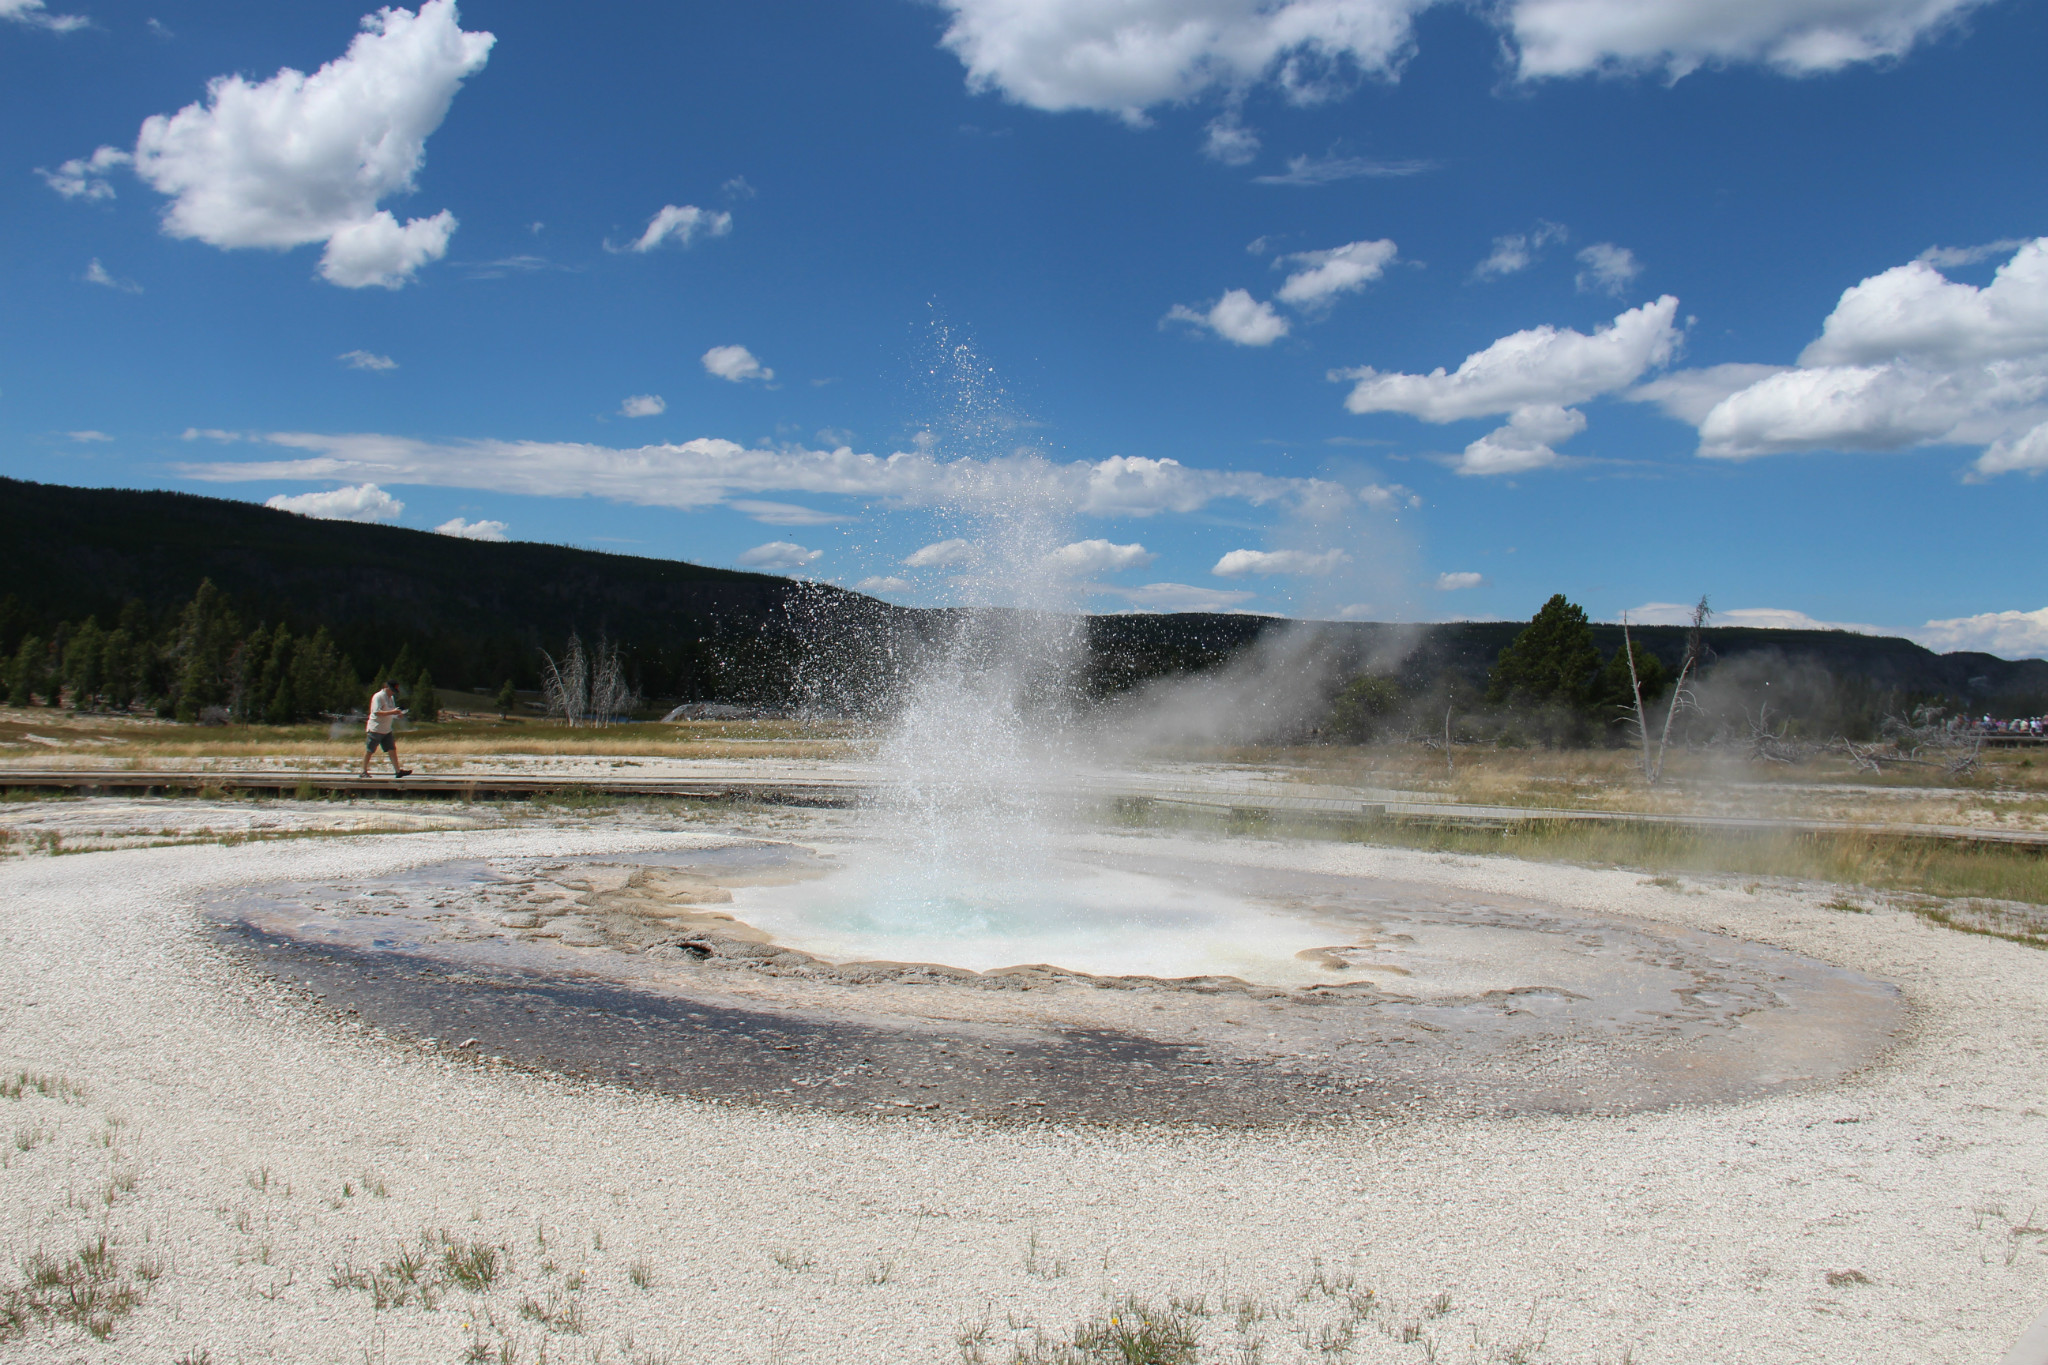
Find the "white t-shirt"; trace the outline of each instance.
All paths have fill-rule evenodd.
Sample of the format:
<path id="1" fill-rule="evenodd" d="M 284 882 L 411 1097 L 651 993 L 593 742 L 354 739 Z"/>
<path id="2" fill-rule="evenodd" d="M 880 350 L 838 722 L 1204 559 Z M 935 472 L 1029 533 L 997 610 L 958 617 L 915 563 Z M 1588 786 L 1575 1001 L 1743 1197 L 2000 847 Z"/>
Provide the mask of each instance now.
<path id="1" fill-rule="evenodd" d="M 367 731 L 371 733 L 390 733 L 396 718 L 392 715 L 378 715 L 380 711 L 394 710 L 398 708 L 398 700 L 393 692 L 388 689 L 384 689 L 377 692 L 372 698 L 366 724 Z"/>

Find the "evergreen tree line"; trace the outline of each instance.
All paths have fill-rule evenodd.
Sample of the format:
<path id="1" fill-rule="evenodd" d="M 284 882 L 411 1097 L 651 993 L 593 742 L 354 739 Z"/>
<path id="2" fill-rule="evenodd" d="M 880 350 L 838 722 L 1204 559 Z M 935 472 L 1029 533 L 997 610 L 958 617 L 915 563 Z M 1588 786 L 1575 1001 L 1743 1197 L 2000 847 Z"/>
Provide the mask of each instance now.
<path id="1" fill-rule="evenodd" d="M 163 619 L 155 619 L 140 600 L 126 602 L 110 629 L 93 616 L 78 624 L 63 622 L 48 636 L 23 632 L 4 661 L 4 688 L 10 706 L 67 704 L 78 710 L 130 711 L 139 707 L 187 722 L 216 719 L 280 725 L 362 710 L 370 689 L 350 658 L 339 650 L 324 628 L 297 635 L 284 623 L 246 625 L 210 579 L 202 582 L 191 601 Z M 404 651 L 374 678 L 402 680 L 413 720 L 438 719 L 438 699 L 430 672 Z M 0 617 L 11 615 L 11 603 L 0 603 Z"/>

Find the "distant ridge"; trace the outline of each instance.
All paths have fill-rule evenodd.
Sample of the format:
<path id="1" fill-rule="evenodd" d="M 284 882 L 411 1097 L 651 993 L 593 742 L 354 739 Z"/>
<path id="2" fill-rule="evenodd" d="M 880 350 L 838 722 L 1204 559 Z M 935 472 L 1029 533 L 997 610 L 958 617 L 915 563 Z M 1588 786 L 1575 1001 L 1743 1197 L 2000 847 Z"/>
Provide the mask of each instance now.
<path id="1" fill-rule="evenodd" d="M 308 518 L 242 501 L 177 492 L 86 488 L 0 479 L 0 650 L 22 636 L 97 615 L 105 625 L 133 598 L 159 616 L 175 611 L 210 577 L 251 623 L 285 621 L 298 633 L 324 625 L 360 668 L 374 668 L 406 646 L 447 686 L 534 685 L 539 648 L 558 649 L 572 629 L 591 639 L 601 632 L 624 647 L 649 695 L 681 698 L 770 697 L 787 683 L 807 651 L 835 652 L 858 673 L 853 657 L 941 633 L 953 613 L 892 606 L 849 590 L 771 575 L 532 542 L 480 542 L 411 529 Z M 1709 627 L 1708 644 L 1720 661 L 1780 659 L 1875 691 L 1986 705 L 2048 696 L 2048 660 L 2011 661 L 1977 652 L 1937 654 L 1909 640 L 1832 631 Z M 1189 613 L 1090 617 L 1091 683 L 1098 692 L 1116 692 L 1157 676 L 1219 666 L 1284 624 L 1276 618 Z M 1323 623 L 1324 645 L 1352 669 L 1383 659 L 1414 686 L 1452 675 L 1477 686 L 1521 622 L 1465 622 L 1444 624 Z M 1684 651 L 1683 627 L 1637 627 L 1634 637 L 1674 666 Z M 1596 624 L 1593 635 L 1604 654 L 1620 647 L 1621 628 Z"/>

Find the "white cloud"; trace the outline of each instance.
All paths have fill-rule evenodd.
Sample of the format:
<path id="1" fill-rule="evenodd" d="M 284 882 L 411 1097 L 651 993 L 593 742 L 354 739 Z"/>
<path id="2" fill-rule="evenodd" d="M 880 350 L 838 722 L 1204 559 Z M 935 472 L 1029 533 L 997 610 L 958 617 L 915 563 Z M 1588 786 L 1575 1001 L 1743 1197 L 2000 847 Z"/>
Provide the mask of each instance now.
<path id="1" fill-rule="evenodd" d="M 1357 178 L 1399 178 L 1423 173 L 1436 168 L 1436 162 L 1418 159 L 1385 161 L 1351 157 L 1326 156 L 1320 158 L 1298 155 L 1288 159 L 1286 172 L 1253 176 L 1253 183 L 1302 187 L 1315 187 Z"/>
<path id="2" fill-rule="evenodd" d="M 823 551 L 808 549 L 792 542 L 774 541 L 751 548 L 737 556 L 736 562 L 743 567 L 768 570 L 797 568 L 814 562 L 823 556 Z"/>
<path id="3" fill-rule="evenodd" d="M 901 561 L 907 568 L 951 568 L 969 564 L 979 558 L 979 551 L 970 541 L 956 538 L 929 544 L 912 553 Z"/>
<path id="4" fill-rule="evenodd" d="M 1916 259 L 1940 269 L 1971 265 L 1996 257 L 2008 256 L 2027 243 L 2029 239 L 2009 238 L 1972 246 L 1956 248 L 1935 246 L 1924 251 Z"/>
<path id="5" fill-rule="evenodd" d="M 81 277 L 83 281 L 129 293 L 143 293 L 141 286 L 134 281 L 116 277 L 107 270 L 96 256 L 90 260 L 85 274 Z"/>
<path id="6" fill-rule="evenodd" d="M 1655 403 L 1671 416 L 1695 426 L 1724 399 L 1784 370 L 1788 367 L 1760 364 L 1730 363 L 1700 369 L 1680 370 L 1638 385 L 1621 396 L 1631 401 Z"/>
<path id="7" fill-rule="evenodd" d="M 1319 553 L 1295 550 L 1265 551 L 1238 549 L 1224 554 L 1211 569 L 1212 574 L 1223 577 L 1290 575 L 1320 576 L 1330 574 L 1343 564 L 1350 562 L 1350 556 L 1338 548 Z"/>
<path id="8" fill-rule="evenodd" d="M 371 482 L 358 486 L 294 495 L 277 494 L 266 500 L 265 506 L 311 518 L 373 523 L 396 520 L 403 513 L 404 504 Z"/>
<path id="9" fill-rule="evenodd" d="M 136 174 L 172 201 L 164 215 L 165 232 L 223 248 L 288 248 L 324 240 L 321 275 L 342 287 L 402 286 L 421 265 L 444 254 L 456 220 L 446 212 L 400 224 L 377 201 L 414 190 L 426 138 L 439 126 L 463 80 L 485 65 L 494 37 L 460 30 L 454 0 L 425 0 L 417 13 L 393 7 L 368 15 L 346 53 L 309 76 L 287 67 L 257 85 L 237 75 L 214 78 L 204 102 L 144 121 L 134 154 Z"/>
<path id="10" fill-rule="evenodd" d="M 830 524 L 845 520 L 842 516 L 798 505 L 780 502 L 745 499 L 735 499 L 729 505 L 758 523 L 783 526 L 809 526 Z"/>
<path id="11" fill-rule="evenodd" d="M 1344 406 L 1355 414 L 1394 410 L 1437 423 L 1507 412 L 1534 405 L 1551 406 L 1577 403 L 1627 387 L 1649 369 L 1666 363 L 1680 344 L 1681 334 L 1673 323 L 1678 300 L 1669 295 L 1621 314 L 1591 335 L 1545 326 L 1514 333 L 1465 358 L 1455 373 L 1440 368 L 1426 375 L 1380 372 L 1368 367 L 1331 371 L 1330 379 L 1357 381 Z"/>
<path id="12" fill-rule="evenodd" d="M 632 504 L 693 509 L 776 493 L 869 499 L 906 507 L 956 503 L 998 493 L 1089 516 L 1134 517 L 1195 512 L 1221 500 L 1264 506 L 1343 508 L 1357 501 L 1378 508 L 1386 490 L 1353 491 L 1328 480 L 1187 467 L 1172 459 L 1130 456 L 1057 464 L 1038 458 L 945 461 L 923 448 L 882 456 L 851 450 L 765 449 L 712 438 L 618 449 L 589 443 L 479 440 L 436 442 L 372 433 L 237 432 L 192 429 L 187 438 L 259 442 L 297 454 L 293 459 L 184 464 L 187 475 L 211 482 L 270 480 L 363 481 L 470 488 L 530 496 L 608 498 Z"/>
<path id="13" fill-rule="evenodd" d="M 774 378 L 774 371 L 766 367 L 743 345 L 725 345 L 712 347 L 700 358 L 704 368 L 711 375 L 736 383 L 752 380 L 769 381 Z"/>
<path id="14" fill-rule="evenodd" d="M 1973 467 L 1975 474 L 1981 478 L 2009 472 L 2024 472 L 2035 475 L 2048 471 L 2048 422 L 2044 422 L 2013 438 L 2002 438 L 1994 443 L 1978 458 Z"/>
<path id="15" fill-rule="evenodd" d="M 622 401 L 619 411 L 620 415 L 630 418 L 636 418 L 654 416 L 663 413 L 666 407 L 665 401 L 661 396 L 653 394 L 630 395 Z"/>
<path id="16" fill-rule="evenodd" d="M 1254 159 L 1261 145 L 1258 134 L 1242 123 L 1237 110 L 1233 108 L 1218 116 L 1207 125 L 1203 153 L 1209 158 L 1225 165 L 1236 166 L 1247 164 Z"/>
<path id="17" fill-rule="evenodd" d="M 1168 312 L 1165 321 L 1181 322 L 1211 330 L 1226 340 L 1242 346 L 1266 346 L 1286 335 L 1291 327 L 1288 320 L 1277 313 L 1268 302 L 1256 300 L 1245 289 L 1228 290 L 1207 312 L 1199 312 L 1184 305 L 1177 305 Z"/>
<path id="18" fill-rule="evenodd" d="M 1254 591 L 1226 590 L 1169 582 L 1159 582 L 1132 588 L 1099 585 L 1095 590 L 1099 593 L 1124 599 L 1140 610 L 1162 612 L 1227 612 L 1258 596 Z"/>
<path id="19" fill-rule="evenodd" d="M 504 542 L 508 540 L 506 522 L 495 520 L 479 520 L 472 522 L 458 516 L 438 525 L 433 528 L 436 533 L 457 538 L 490 542 Z"/>
<path id="20" fill-rule="evenodd" d="M 1918 631 L 1911 632 L 1912 637 L 1928 647 L 1942 652 L 1969 651 L 1988 653 L 2014 659 L 2048 657 L 2048 607 L 2031 612 L 2009 611 L 1983 613 L 1966 617 L 1930 621 Z"/>
<path id="21" fill-rule="evenodd" d="M 2025 243 L 1999 268 L 1990 284 L 1980 287 L 1948 280 L 1925 258 L 1888 270 L 1848 287 L 1795 368 L 1766 371 L 1695 417 L 1703 456 L 1736 458 L 1809 449 L 1889 450 L 1934 443 L 1985 446 L 1972 477 L 2048 467 L 2036 432 L 2048 417 L 2048 237 Z M 1692 416 L 1666 401 L 1667 410 Z"/>
<path id="22" fill-rule="evenodd" d="M 114 438 L 108 434 L 97 430 L 82 430 L 66 432 L 70 440 L 80 443 L 100 443 L 111 442 Z"/>
<path id="23" fill-rule="evenodd" d="M 1356 241 L 1328 250 L 1293 253 L 1276 258 L 1275 268 L 1292 264 L 1304 267 L 1288 276 L 1277 293 L 1278 300 L 1303 309 L 1326 304 L 1340 294 L 1357 291 L 1381 277 L 1398 252 L 1395 242 L 1385 239 Z"/>
<path id="24" fill-rule="evenodd" d="M 647 253 L 669 241 L 687 248 L 699 235 L 713 237 L 729 234 L 732 226 L 732 218 L 729 212 L 703 210 L 693 205 L 667 205 L 654 215 L 639 238 L 623 247 L 605 243 L 607 249 L 616 252 Z"/>
<path id="25" fill-rule="evenodd" d="M 2048 237 L 2024 243 L 1983 288 L 1949 281 L 1929 263 L 1917 260 L 1870 277 L 1847 289 L 1823 325 L 1822 335 L 1807 347 L 1798 361 L 1802 366 L 1855 365 L 1909 359 L 1936 366 L 2035 357 L 2048 350 Z"/>
<path id="26" fill-rule="evenodd" d="M 89 201 L 115 198 L 114 186 L 106 177 L 114 168 L 132 163 L 132 155 L 115 147 L 102 145 L 90 157 L 72 159 L 62 163 L 55 173 L 38 168 L 36 172 L 54 190 L 65 198 L 82 198 Z"/>
<path id="27" fill-rule="evenodd" d="M 1491 476 L 1525 472 L 1557 463 L 1559 458 L 1553 446 L 1584 430 L 1586 419 L 1581 411 L 1556 405 L 1532 405 L 1514 409 L 1507 424 L 1469 443 L 1454 469 L 1461 475 Z"/>
<path id="28" fill-rule="evenodd" d="M 1298 103 L 1324 98 L 1345 69 L 1392 75 L 1410 50 L 1410 18 L 1426 0 L 1183 0 L 942 0 L 953 16 L 942 42 L 966 65 L 971 90 L 996 90 L 1016 103 L 1047 111 L 1084 109 L 1115 114 L 1136 125 L 1150 106 L 1185 101 L 1213 88 L 1238 89 L 1269 80 Z"/>
<path id="29" fill-rule="evenodd" d="M 0 0 L 0 19 L 55 32 L 73 31 L 88 25 L 90 21 L 81 16 L 49 13 L 44 0 Z"/>
<path id="30" fill-rule="evenodd" d="M 1795 608 L 1756 608 L 1714 609 L 1711 622 L 1715 626 L 1766 629 L 1839 631 L 1869 635 L 1898 635 L 1902 633 L 1873 625 L 1819 620 Z M 1623 614 L 1630 623 L 1640 625 L 1689 625 L 1695 608 L 1693 604 L 1650 602 L 1631 609 Z"/>
<path id="31" fill-rule="evenodd" d="M 391 213 L 380 210 L 365 220 L 342 226 L 329 237 L 320 264 L 321 275 L 331 283 L 347 288 L 382 287 L 395 290 L 411 280 L 419 267 L 443 257 L 458 220 L 446 210 L 427 218 L 412 219 L 401 225 Z"/>
<path id="32" fill-rule="evenodd" d="M 913 585 L 907 580 L 896 576 L 874 576 L 861 579 L 855 585 L 856 590 L 868 593 L 901 592 L 909 590 Z"/>
<path id="33" fill-rule="evenodd" d="M 1921 39 L 1952 21 L 1983 0 L 1772 0 L 1768 3 L 1738 3 L 1733 0 L 1511 0 L 1503 15 L 1517 51 L 1519 75 L 1525 78 L 1574 75 L 1607 70 L 1661 70 L 1674 80 L 1703 65 L 1760 63 L 1794 75 L 1822 72 L 1905 54 Z"/>
<path id="34" fill-rule="evenodd" d="M 1581 292 L 1601 292 L 1620 297 L 1643 268 L 1631 250 L 1608 243 L 1596 243 L 1579 250 L 1576 258 L 1584 268 L 1575 276 L 1575 286 Z"/>
<path id="35" fill-rule="evenodd" d="M 1481 573 L 1466 571 L 1440 573 L 1434 586 L 1440 591 L 1456 591 L 1480 587 L 1485 585 L 1487 581 Z"/>
<path id="36" fill-rule="evenodd" d="M 1061 547 L 1048 557 L 1052 567 L 1063 574 L 1092 575 L 1146 566 L 1157 558 L 1140 543 L 1118 544 L 1099 538 L 1074 542 Z"/>
<path id="37" fill-rule="evenodd" d="M 1148 110 L 1220 93 L 1233 110 L 1251 88 L 1268 84 L 1297 105 L 1335 98 L 1364 75 L 1393 79 L 1414 50 L 1413 19 L 1438 0 L 942 0 L 952 18 L 941 42 L 964 63 L 969 88 L 1045 111 L 1089 110 L 1115 115 L 1134 127 L 1148 123 Z M 1660 70 L 1675 79 L 1703 65 L 1759 63 L 1790 74 L 1807 74 L 1898 56 L 1985 0 L 1502 0 L 1479 11 L 1502 29 L 1521 79 Z M 1305 168 L 1268 182 L 1315 185 L 1337 177 L 1310 175 Z"/>
<path id="38" fill-rule="evenodd" d="M 350 368 L 382 372 L 397 369 L 399 364 L 390 357 L 357 349 L 340 354 L 337 358 Z"/>
<path id="39" fill-rule="evenodd" d="M 1519 272 L 1531 265 L 1548 245 L 1566 240 L 1569 235 L 1567 227 L 1540 219 L 1537 225 L 1530 233 L 1504 235 L 1494 239 L 1491 253 L 1473 269 L 1473 278 L 1482 280 Z"/>

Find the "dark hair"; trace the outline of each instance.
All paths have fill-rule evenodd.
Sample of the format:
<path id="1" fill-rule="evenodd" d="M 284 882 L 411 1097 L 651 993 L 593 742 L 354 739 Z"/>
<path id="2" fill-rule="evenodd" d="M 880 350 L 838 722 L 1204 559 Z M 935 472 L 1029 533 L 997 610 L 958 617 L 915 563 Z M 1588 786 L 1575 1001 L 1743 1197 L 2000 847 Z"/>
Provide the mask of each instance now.
<path id="1" fill-rule="evenodd" d="M 395 692 L 399 689 L 400 683 L 395 679 L 387 679 L 384 685 L 385 689 Z"/>

